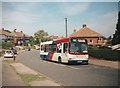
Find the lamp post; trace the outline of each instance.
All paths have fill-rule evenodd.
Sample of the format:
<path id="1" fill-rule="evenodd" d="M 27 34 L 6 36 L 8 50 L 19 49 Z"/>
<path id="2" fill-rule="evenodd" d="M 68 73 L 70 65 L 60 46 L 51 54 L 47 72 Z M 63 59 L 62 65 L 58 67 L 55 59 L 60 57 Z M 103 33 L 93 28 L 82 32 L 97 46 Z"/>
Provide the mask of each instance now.
<path id="1" fill-rule="evenodd" d="M 66 39 L 67 37 L 67 18 L 65 18 L 65 22 L 66 34 Z"/>

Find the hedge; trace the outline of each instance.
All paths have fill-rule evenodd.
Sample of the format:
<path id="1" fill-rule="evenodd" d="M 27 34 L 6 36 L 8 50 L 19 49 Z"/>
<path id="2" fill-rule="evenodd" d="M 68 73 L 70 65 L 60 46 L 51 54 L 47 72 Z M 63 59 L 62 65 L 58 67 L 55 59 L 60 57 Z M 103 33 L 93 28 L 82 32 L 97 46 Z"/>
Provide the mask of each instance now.
<path id="1" fill-rule="evenodd" d="M 12 43 L 8 42 L 2 42 L 2 49 L 9 49 L 14 45 Z"/>
<path id="2" fill-rule="evenodd" d="M 110 49 L 102 49 L 92 50 L 92 49 L 88 51 L 89 55 L 94 57 L 108 60 L 120 61 L 120 51 L 118 50 L 119 51 L 114 51 Z"/>

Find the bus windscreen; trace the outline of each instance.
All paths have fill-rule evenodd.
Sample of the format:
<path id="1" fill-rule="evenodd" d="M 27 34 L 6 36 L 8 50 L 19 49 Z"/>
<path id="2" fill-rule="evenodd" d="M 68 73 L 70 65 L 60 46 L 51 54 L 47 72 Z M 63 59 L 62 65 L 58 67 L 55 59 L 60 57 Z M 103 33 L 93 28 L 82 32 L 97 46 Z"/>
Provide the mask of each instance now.
<path id="1" fill-rule="evenodd" d="M 70 47 L 69 52 L 72 53 L 79 54 L 84 53 L 88 53 L 87 46 L 87 44 L 85 40 L 75 39 L 71 39 L 70 43 Z"/>

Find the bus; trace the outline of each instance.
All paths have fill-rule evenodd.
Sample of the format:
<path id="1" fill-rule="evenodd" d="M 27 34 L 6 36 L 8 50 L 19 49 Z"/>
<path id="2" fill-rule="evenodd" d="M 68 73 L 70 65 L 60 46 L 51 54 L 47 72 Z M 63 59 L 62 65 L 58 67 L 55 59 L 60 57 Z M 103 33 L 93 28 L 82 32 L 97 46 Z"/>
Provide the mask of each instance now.
<path id="1" fill-rule="evenodd" d="M 40 58 L 44 60 L 57 61 L 55 62 L 64 63 L 81 63 L 88 64 L 88 56 L 87 41 L 83 39 L 71 38 L 65 38 L 56 40 L 53 41 L 41 42 L 40 47 Z"/>

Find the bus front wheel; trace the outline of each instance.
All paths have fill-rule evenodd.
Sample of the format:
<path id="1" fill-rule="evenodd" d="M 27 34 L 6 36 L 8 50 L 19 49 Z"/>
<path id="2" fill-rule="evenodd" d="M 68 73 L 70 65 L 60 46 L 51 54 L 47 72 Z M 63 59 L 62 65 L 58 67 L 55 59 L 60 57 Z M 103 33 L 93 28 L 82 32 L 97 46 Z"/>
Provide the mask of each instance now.
<path id="1" fill-rule="evenodd" d="M 58 57 L 58 63 L 59 63 L 63 62 L 61 61 L 61 57 Z"/>

